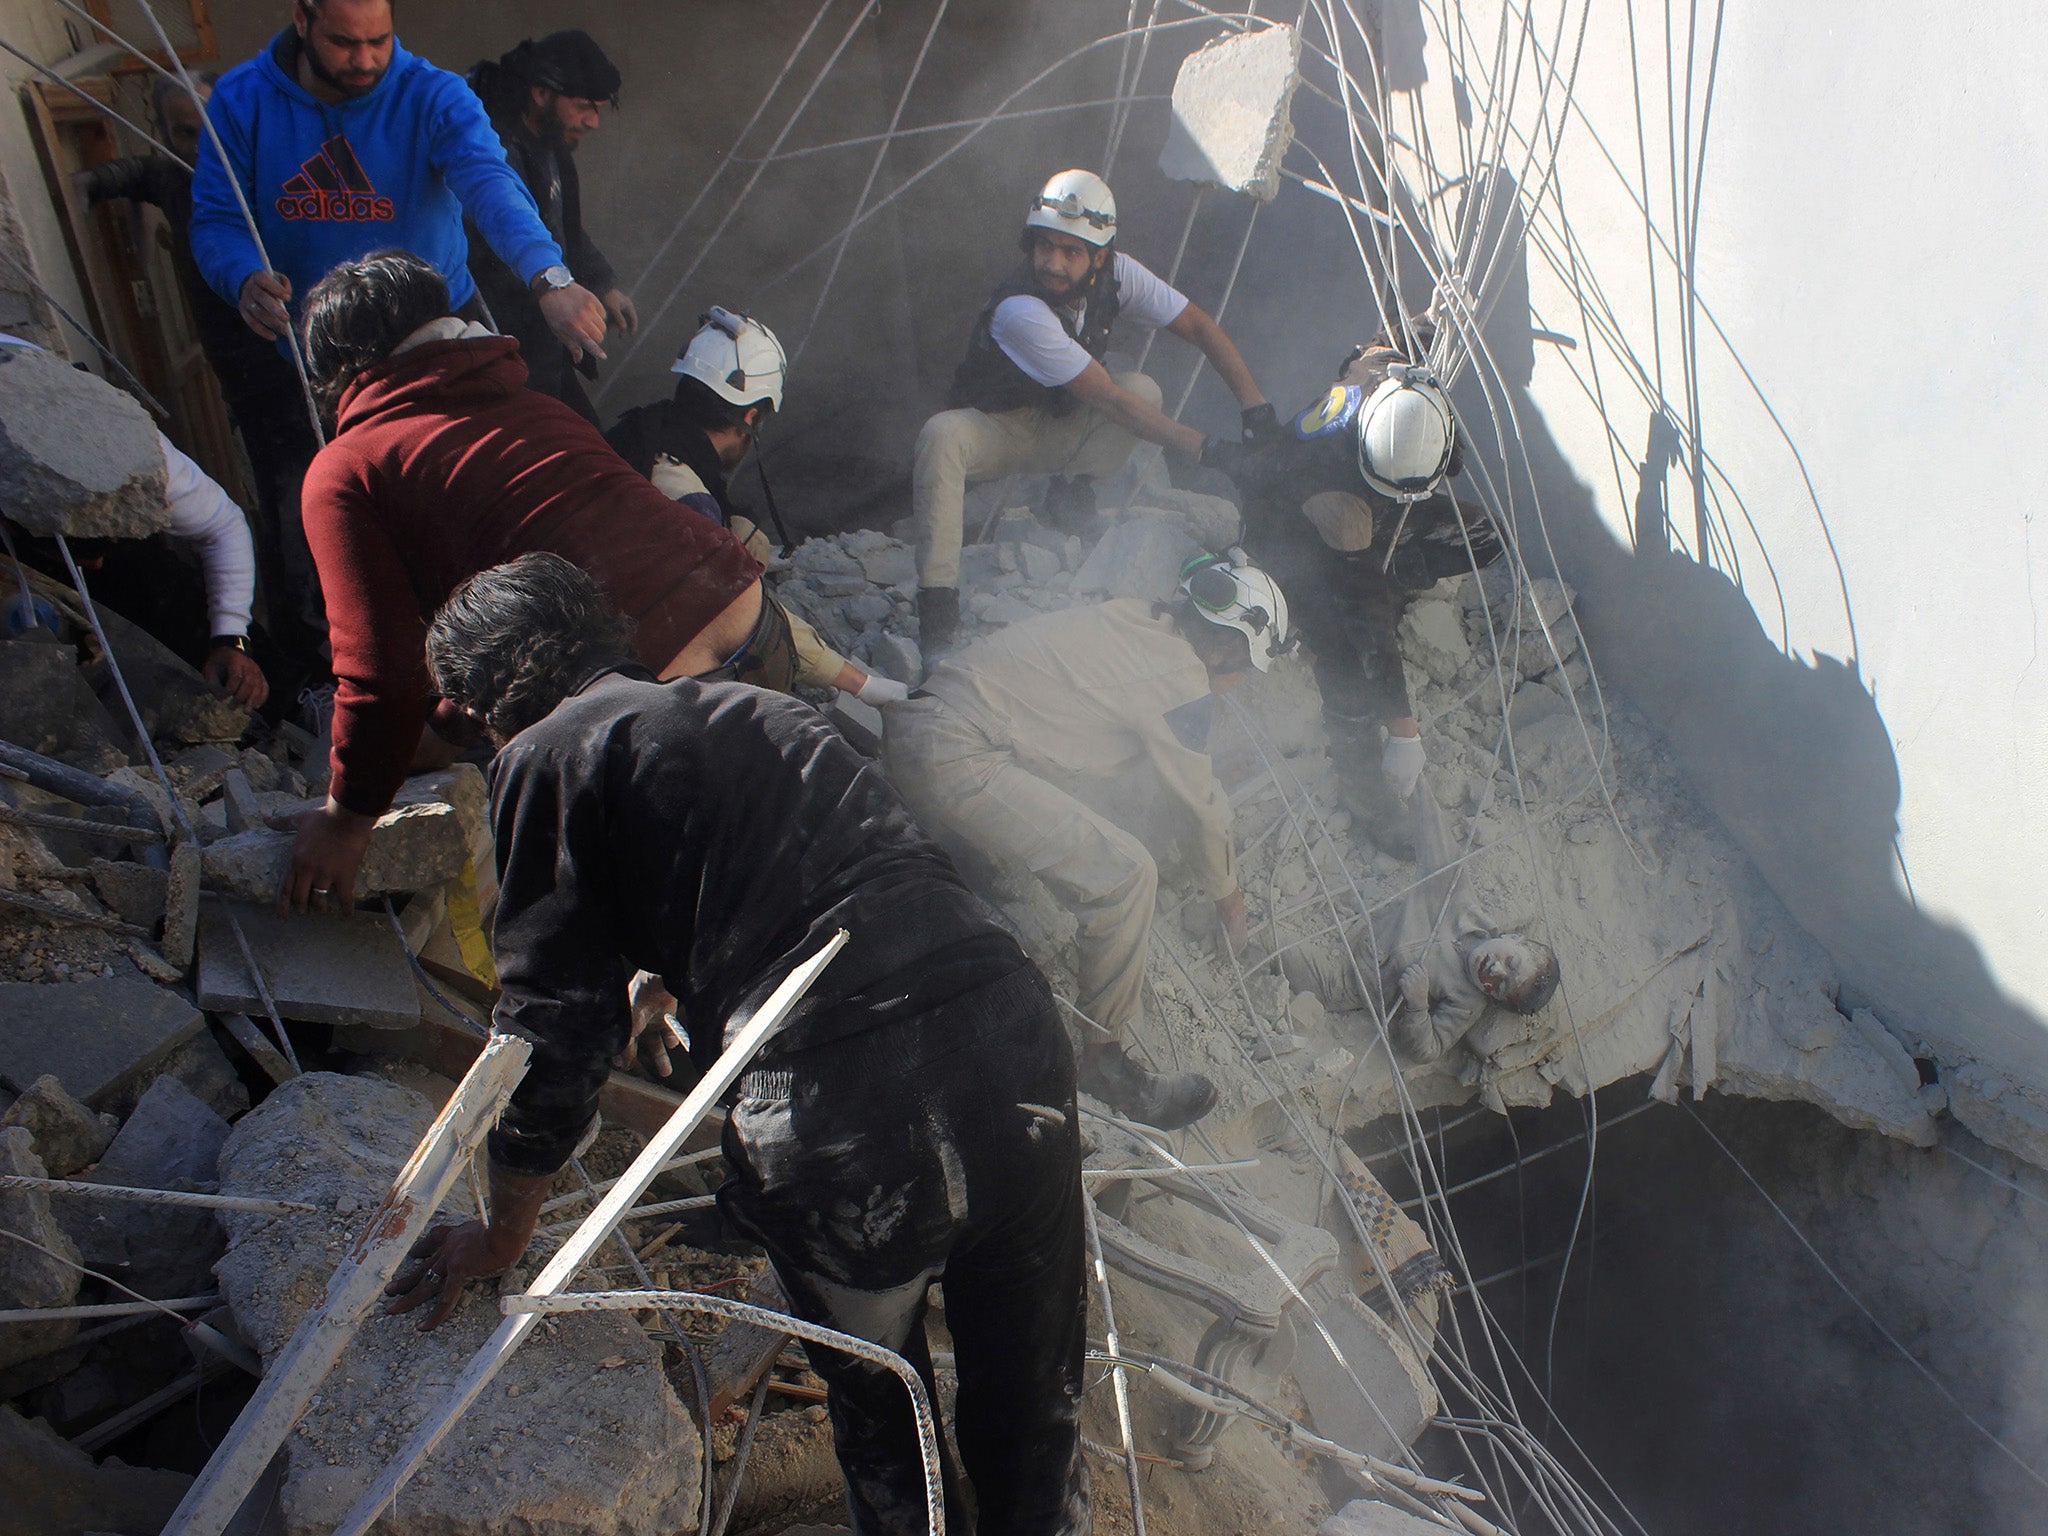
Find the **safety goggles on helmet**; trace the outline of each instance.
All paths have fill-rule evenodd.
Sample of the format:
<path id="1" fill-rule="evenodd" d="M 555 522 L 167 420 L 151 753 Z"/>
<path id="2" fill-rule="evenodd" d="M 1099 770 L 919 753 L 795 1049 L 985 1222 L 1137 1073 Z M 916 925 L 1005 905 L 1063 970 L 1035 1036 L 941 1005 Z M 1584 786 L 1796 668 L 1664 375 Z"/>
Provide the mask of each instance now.
<path id="1" fill-rule="evenodd" d="M 1284 596 L 1271 576 L 1250 563 L 1240 550 L 1234 550 L 1228 555 L 1201 554 L 1182 565 L 1180 587 L 1205 620 L 1244 635 L 1253 665 L 1260 671 L 1269 670 L 1273 659 L 1292 649 L 1295 644 Z"/>
<path id="2" fill-rule="evenodd" d="M 764 324 L 747 315 L 714 305 L 699 317 L 699 327 L 676 360 L 670 371 L 694 377 L 730 403 L 747 406 L 764 399 L 780 410 L 788 358 L 776 337 Z"/>
<path id="3" fill-rule="evenodd" d="M 1077 193 L 1071 191 L 1058 198 L 1050 198 L 1041 193 L 1033 199 L 1030 208 L 1031 212 L 1047 211 L 1065 219 L 1081 220 L 1098 230 L 1114 229 L 1117 221 L 1114 213 L 1085 207 Z"/>
<path id="4" fill-rule="evenodd" d="M 1359 472 L 1371 487 L 1397 502 L 1419 501 L 1435 493 L 1451 470 L 1457 450 L 1457 422 L 1446 395 L 1426 368 L 1396 363 L 1386 378 L 1356 410 L 1352 419 L 1357 438 Z"/>

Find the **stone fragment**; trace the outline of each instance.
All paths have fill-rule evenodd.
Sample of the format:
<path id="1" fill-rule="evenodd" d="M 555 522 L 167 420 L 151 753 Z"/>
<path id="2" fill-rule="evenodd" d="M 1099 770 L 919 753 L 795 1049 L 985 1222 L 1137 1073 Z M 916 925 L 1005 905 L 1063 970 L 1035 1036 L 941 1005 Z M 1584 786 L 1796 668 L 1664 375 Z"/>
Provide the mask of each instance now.
<path id="1" fill-rule="evenodd" d="M 273 791 L 279 787 L 281 780 L 281 770 L 278 760 L 264 752 L 252 747 L 244 749 L 240 756 L 240 767 L 250 787 L 258 793 Z"/>
<path id="2" fill-rule="evenodd" d="M 885 676 L 914 686 L 923 678 L 924 663 L 917 641 L 891 633 L 884 633 L 871 648 L 872 669 Z"/>
<path id="3" fill-rule="evenodd" d="M 211 1029 L 204 1029 L 174 1051 L 161 1068 L 163 1075 L 174 1077 L 213 1112 L 231 1122 L 248 1111 L 251 1102 L 248 1090 Z"/>
<path id="4" fill-rule="evenodd" d="M 880 710 L 844 693 L 835 693 L 828 717 L 839 731 L 857 750 L 870 757 L 876 757 L 880 753 L 884 729 L 883 716 Z"/>
<path id="5" fill-rule="evenodd" d="M 93 538 L 141 538 L 169 529 L 171 520 L 167 496 L 167 467 L 156 428 L 138 401 L 93 375 L 76 369 L 53 355 L 10 347 L 0 354 L 0 501 L 12 519 L 35 534 Z"/>
<path id="6" fill-rule="evenodd" d="M 91 884 L 95 894 L 125 921 L 154 929 L 164 919 L 170 874 L 140 863 L 95 858 L 91 865 Z"/>
<path id="7" fill-rule="evenodd" d="M 56 1435 L 45 1421 L 27 1419 L 11 1407 L 0 1407 L 0 1466 L 6 1466 L 8 1528 L 41 1536 L 87 1536 L 91 1533 L 143 1533 L 161 1530 L 192 1481 L 187 1474 L 127 1466 L 115 1457 L 96 1465 L 91 1456 Z"/>
<path id="8" fill-rule="evenodd" d="M 250 712 L 223 696 L 183 659 L 156 638 L 102 604 L 94 604 L 126 683 L 152 736 L 187 744 L 234 742 L 248 729 Z M 112 672 L 103 659 L 86 672 L 102 702 L 116 719 L 127 720 L 126 710 L 113 681 Z"/>
<path id="9" fill-rule="evenodd" d="M 609 1536 L 661 1536 L 695 1527 L 701 1451 L 696 1431 L 662 1373 L 660 1348 L 628 1316 L 593 1313 L 557 1318 L 513 1357 L 407 1484 L 400 1504 L 404 1529 L 444 1536 L 520 1536 L 601 1529 Z M 271 1365 L 306 1311 L 320 1303 L 332 1268 L 363 1219 L 336 1214 L 345 1197 L 373 1210 L 432 1119 L 434 1108 L 423 1095 L 382 1080 L 311 1072 L 280 1087 L 234 1129 L 220 1158 L 222 1190 L 233 1195 L 288 1198 L 312 1203 L 317 1213 L 277 1217 L 225 1212 L 231 1243 L 216 1272 L 243 1336 Z M 501 1320 L 486 1285 L 434 1333 L 420 1333 L 411 1319 L 370 1312 L 286 1445 L 281 1514 L 287 1531 L 330 1531 L 418 1419 Z M 459 1182 L 449 1215 L 469 1215 L 468 1195 Z"/>
<path id="10" fill-rule="evenodd" d="M 161 949 L 166 960 L 181 970 L 189 966 L 193 956 L 202 883 L 203 863 L 201 850 L 189 840 L 181 839 L 172 846 L 169 858 L 170 868 L 166 886 L 165 919 Z"/>
<path id="11" fill-rule="evenodd" d="M 1166 601 L 1176 589 L 1182 563 L 1203 548 L 1178 519 L 1159 514 L 1137 513 L 1114 524 L 1097 544 L 1074 578 L 1075 591 L 1100 593 L 1110 597 L 1138 597 Z"/>
<path id="12" fill-rule="evenodd" d="M 222 784 L 225 774 L 239 763 L 239 755 L 214 743 L 207 743 L 187 749 L 166 763 L 166 768 L 180 793 L 196 801 L 208 798 Z"/>
<path id="13" fill-rule="evenodd" d="M 1411 606 L 1401 625 L 1400 639 L 1403 654 L 1439 686 L 1448 685 L 1471 658 L 1472 653 L 1460 612 L 1447 602 L 1430 599 L 1418 602 Z"/>
<path id="14" fill-rule="evenodd" d="M 903 544 L 892 541 L 863 551 L 858 557 L 858 562 L 867 580 L 877 586 L 887 588 L 913 583 L 917 577 L 913 552 Z"/>
<path id="15" fill-rule="evenodd" d="M 894 613 L 894 605 L 884 594 L 865 590 L 846 600 L 843 611 L 848 621 L 860 625 L 878 622 L 888 618 Z"/>
<path id="16" fill-rule="evenodd" d="M 1444 1528 L 1386 1504 L 1367 1500 L 1354 1500 L 1323 1523 L 1318 1529 L 1317 1536 L 1439 1536 Z"/>
<path id="17" fill-rule="evenodd" d="M 1016 546 L 1020 570 L 1027 580 L 1035 585 L 1045 585 L 1061 568 L 1060 557 L 1054 550 L 1037 543 L 1023 543 Z"/>
<path id="18" fill-rule="evenodd" d="M 355 899 L 420 890 L 459 875 L 469 860 L 469 841 L 457 810 L 444 802 L 396 805 L 376 823 L 354 887 Z M 205 887 L 252 902 L 274 900 L 290 861 L 293 833 L 265 828 L 222 838 L 201 850 Z"/>
<path id="19" fill-rule="evenodd" d="M 52 1208 L 80 1249 L 87 1264 L 148 1295 L 162 1297 L 193 1295 L 211 1289 L 211 1265 L 225 1245 L 212 1211 L 61 1194 L 52 1198 Z M 229 1133 L 228 1125 L 175 1076 L 165 1075 L 152 1084 L 86 1181 L 140 1188 L 211 1192 L 216 1186 L 218 1154 Z"/>
<path id="20" fill-rule="evenodd" d="M 78 1249 L 54 1217 L 47 1194 L 32 1190 L 0 1190 L 0 1228 L 53 1251 L 54 1257 L 22 1243 L 0 1239 L 0 1308 L 66 1306 L 75 1300 L 80 1282 Z M 0 1326 L 0 1368 L 34 1357 L 67 1342 L 78 1331 L 76 1319 Z M 49 1176 L 49 1170 L 37 1156 L 29 1129 L 18 1124 L 0 1129 L 0 1174 L 38 1178 Z M 2 1455 L 0 1465 L 10 1465 Z"/>
<path id="21" fill-rule="evenodd" d="M 1353 1450 L 1389 1459 L 1401 1457 L 1438 1410 L 1438 1398 L 1430 1377 L 1409 1348 L 1377 1314 L 1348 1292 L 1323 1305 L 1318 1315 L 1351 1369 L 1340 1366 L 1318 1334 L 1305 1328 L 1294 1366 L 1294 1374 L 1317 1432 Z"/>
<path id="22" fill-rule="evenodd" d="M 179 994 L 139 976 L 120 976 L 63 986 L 17 983 L 0 984 L 0 1082 L 20 1093 L 46 1074 L 55 1074 L 67 1092 L 95 1110 L 109 1108 L 140 1087 L 179 1048 L 203 1028 L 203 1015 Z"/>
<path id="23" fill-rule="evenodd" d="M 119 1127 L 113 1115 L 97 1115 L 70 1095 L 56 1076 L 48 1073 L 34 1082 L 0 1117 L 0 1129 L 18 1126 L 30 1132 L 36 1153 L 50 1177 L 65 1178 L 96 1161 L 103 1155 Z"/>
<path id="24" fill-rule="evenodd" d="M 1141 498 L 1133 505 L 1133 516 L 1147 513 L 1162 514 L 1182 524 L 1189 536 L 1205 549 L 1221 552 L 1239 541 L 1242 531 L 1242 518 L 1236 506 L 1227 498 L 1161 484 L 1144 488 Z"/>
<path id="25" fill-rule="evenodd" d="M 46 638 L 0 641 L 0 739 L 92 772 L 105 772 L 126 764 L 121 734 L 79 669 L 74 649 Z"/>
<path id="26" fill-rule="evenodd" d="M 1277 195 L 1281 160 L 1292 139 L 1291 102 L 1298 80 L 1299 38 L 1295 28 L 1284 24 L 1227 35 L 1190 54 L 1181 64 L 1172 93 L 1172 114 L 1168 139 L 1158 161 L 1161 172 L 1170 179 L 1222 187 L 1269 203 Z"/>
<path id="27" fill-rule="evenodd" d="M 239 833 L 263 826 L 264 821 L 256 790 L 245 771 L 237 767 L 223 775 L 221 786 L 223 793 L 224 821 L 228 833 Z"/>
<path id="28" fill-rule="evenodd" d="M 414 1028 L 420 1023 L 420 1005 L 402 943 L 381 912 L 282 918 L 272 908 L 238 903 L 232 908 L 280 1013 L 289 1019 L 332 1024 L 359 1024 L 381 1028 Z M 201 916 L 196 987 L 200 1007 L 215 1013 L 232 1012 L 261 1017 L 265 1011 L 228 918 L 229 908 L 214 904 Z"/>

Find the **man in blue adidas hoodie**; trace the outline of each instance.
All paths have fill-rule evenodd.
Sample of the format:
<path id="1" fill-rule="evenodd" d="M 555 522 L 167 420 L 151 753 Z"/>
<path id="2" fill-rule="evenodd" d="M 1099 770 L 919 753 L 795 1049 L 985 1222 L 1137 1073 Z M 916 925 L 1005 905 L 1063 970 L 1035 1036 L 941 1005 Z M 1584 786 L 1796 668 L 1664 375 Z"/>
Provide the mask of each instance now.
<path id="1" fill-rule="evenodd" d="M 601 351 L 606 317 L 599 299 L 574 282 L 527 189 L 509 165 L 481 104 L 462 79 L 406 52 L 395 40 L 390 0 L 293 0 L 293 23 L 259 56 L 228 72 L 217 85 L 208 111 L 227 155 L 225 166 L 210 137 L 202 141 L 193 187 L 191 250 L 204 278 L 258 334 L 275 339 L 293 322 L 289 305 L 336 264 L 387 247 L 406 248 L 431 264 L 446 278 L 456 308 L 470 304 L 474 292 L 462 219 L 466 212 L 499 257 L 532 286 L 548 323 L 574 356 Z M 267 270 L 241 212 L 230 175 L 246 195 L 274 269 Z"/>

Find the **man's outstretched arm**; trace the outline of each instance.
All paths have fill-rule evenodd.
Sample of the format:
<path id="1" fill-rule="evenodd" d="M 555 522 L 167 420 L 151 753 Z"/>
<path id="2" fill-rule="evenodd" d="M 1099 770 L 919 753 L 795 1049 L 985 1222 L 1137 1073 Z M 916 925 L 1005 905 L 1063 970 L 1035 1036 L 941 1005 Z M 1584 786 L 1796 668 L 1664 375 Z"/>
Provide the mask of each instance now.
<path id="1" fill-rule="evenodd" d="M 1232 392 L 1242 409 L 1248 411 L 1268 403 L 1236 345 L 1218 322 L 1198 305 L 1189 302 L 1178 316 L 1166 327 L 1170 332 L 1198 348 Z"/>

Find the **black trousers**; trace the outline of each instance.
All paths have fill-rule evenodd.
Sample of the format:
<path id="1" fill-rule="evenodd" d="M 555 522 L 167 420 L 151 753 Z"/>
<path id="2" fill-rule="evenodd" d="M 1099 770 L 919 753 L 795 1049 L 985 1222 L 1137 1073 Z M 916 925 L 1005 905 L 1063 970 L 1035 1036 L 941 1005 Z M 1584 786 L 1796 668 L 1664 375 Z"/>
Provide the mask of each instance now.
<path id="1" fill-rule="evenodd" d="M 743 1077 L 723 1145 L 733 1176 L 719 1193 L 725 1215 L 766 1249 L 796 1315 L 893 1349 L 915 1366 L 937 1407 L 924 1325 L 928 1284 L 940 1281 L 960 1376 L 955 1436 L 975 1496 L 979 1524 L 969 1525 L 951 1465 L 946 1466 L 948 1530 L 985 1536 L 1086 1536 L 1092 1521 L 1078 1426 L 1087 1303 L 1074 1056 L 1043 979 L 1032 966 L 923 1016 L 784 1057 Z M 890 1370 L 814 1345 L 808 1355 L 826 1387 L 855 1536 L 922 1536 L 928 1527 L 920 1455 L 907 1390 Z"/>
<path id="2" fill-rule="evenodd" d="M 1327 548 L 1306 518 L 1290 507 L 1269 508 L 1248 528 L 1252 552 L 1282 585 L 1292 616 L 1313 654 L 1315 674 L 1323 702 L 1326 731 L 1342 763 L 1376 744 L 1379 727 L 1413 713 L 1398 644 L 1399 623 L 1413 597 L 1443 578 L 1495 563 L 1503 547 L 1490 518 L 1482 509 L 1441 495 L 1415 505 L 1402 529 L 1390 567 L 1383 572 L 1384 543 L 1400 520 L 1399 508 L 1376 510 L 1373 546 L 1350 555 Z"/>

